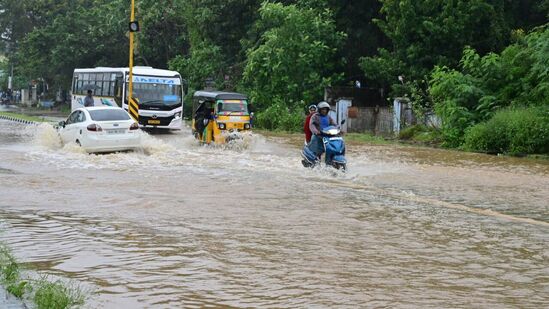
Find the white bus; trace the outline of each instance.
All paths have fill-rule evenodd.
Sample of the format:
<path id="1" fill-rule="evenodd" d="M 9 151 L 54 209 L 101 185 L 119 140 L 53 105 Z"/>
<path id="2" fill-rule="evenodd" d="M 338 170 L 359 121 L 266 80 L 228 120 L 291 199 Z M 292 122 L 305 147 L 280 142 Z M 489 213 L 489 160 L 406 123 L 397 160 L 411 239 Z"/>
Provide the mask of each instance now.
<path id="1" fill-rule="evenodd" d="M 171 129 L 179 130 L 182 126 L 182 113 L 184 93 L 180 74 L 174 71 L 165 70 L 136 66 L 133 70 L 133 97 L 139 101 L 139 127 Z M 84 106 L 84 100 L 88 90 L 92 91 L 95 106 L 105 105 L 112 106 L 118 106 L 128 110 L 127 93 L 129 78 L 129 68 L 122 68 L 98 67 L 97 68 L 79 69 L 74 70 L 72 86 L 71 111 Z"/>

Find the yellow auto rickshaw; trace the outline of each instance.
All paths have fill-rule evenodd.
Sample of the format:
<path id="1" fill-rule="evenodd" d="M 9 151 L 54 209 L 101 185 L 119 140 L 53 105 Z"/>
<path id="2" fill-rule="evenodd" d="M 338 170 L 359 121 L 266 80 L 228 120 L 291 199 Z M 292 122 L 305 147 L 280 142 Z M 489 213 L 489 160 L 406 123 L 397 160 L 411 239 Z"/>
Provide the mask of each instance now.
<path id="1" fill-rule="evenodd" d="M 247 131 L 251 130 L 251 118 L 247 96 L 238 93 L 214 91 L 196 91 L 193 97 L 193 109 L 192 132 L 196 139 L 205 144 L 215 143 L 216 144 L 223 144 L 231 140 L 241 138 L 241 133 Z"/>

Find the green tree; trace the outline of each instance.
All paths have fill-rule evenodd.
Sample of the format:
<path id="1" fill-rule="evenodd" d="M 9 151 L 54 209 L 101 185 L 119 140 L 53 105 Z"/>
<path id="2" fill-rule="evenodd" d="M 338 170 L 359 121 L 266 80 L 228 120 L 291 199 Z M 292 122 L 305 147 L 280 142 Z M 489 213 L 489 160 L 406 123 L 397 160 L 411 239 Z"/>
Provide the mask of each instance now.
<path id="1" fill-rule="evenodd" d="M 185 21 L 182 13 L 185 10 L 184 1 L 180 0 L 139 0 L 138 3 L 137 17 L 140 21 L 141 29 L 137 36 L 138 45 L 136 57 L 136 62 L 159 68 L 167 68 L 169 61 L 178 55 L 188 52 L 188 46 Z"/>
<path id="2" fill-rule="evenodd" d="M 229 0 L 225 1 L 205 0 L 187 0 L 182 3 L 184 8 L 181 12 L 187 28 L 189 49 L 182 52 L 182 55 L 190 59 L 193 55 L 202 54 L 196 50 L 210 47 L 215 50 L 217 63 L 216 76 L 207 76 L 218 81 L 217 86 L 222 89 L 234 89 L 240 80 L 246 56 L 240 41 L 247 37 L 251 27 L 258 15 L 257 11 L 261 0 Z M 198 76 L 188 76 L 189 80 L 194 80 L 195 84 L 203 84 L 204 80 L 197 81 Z"/>
<path id="3" fill-rule="evenodd" d="M 450 1 L 440 0 L 424 0 L 420 1 L 406 0 L 381 0 L 383 5 L 381 11 L 385 17 L 376 21 L 383 32 L 390 40 L 393 45 L 388 49 L 379 49 L 379 56 L 362 58 L 361 66 L 366 75 L 381 86 L 386 87 L 397 83 L 397 75 L 404 75 L 409 80 L 421 79 L 429 73 L 435 65 L 455 67 L 458 63 L 464 46 L 469 45 L 483 53 L 502 49 L 506 36 L 501 15 L 498 15 L 494 7 L 484 0 L 475 0 L 471 1 L 459 0 Z"/>
<path id="4" fill-rule="evenodd" d="M 327 10 L 320 11 L 309 8 L 301 8 L 295 5 L 287 5 L 264 2 L 260 10 L 260 18 L 257 22 L 256 27 L 262 33 L 257 42 L 247 50 L 247 63 L 244 71 L 243 82 L 244 87 L 249 90 L 252 100 L 260 106 L 267 107 L 273 102 L 291 108 L 321 99 L 323 87 L 340 77 L 333 72 L 337 62 L 336 56 L 337 50 L 345 36 L 342 32 L 337 31 L 331 12 Z"/>
<path id="5" fill-rule="evenodd" d="M 30 79 L 39 77 L 44 78 L 50 85 L 59 86 L 68 89 L 73 71 L 75 67 L 111 66 L 118 66 L 127 63 L 127 39 L 126 35 L 128 10 L 127 4 L 123 0 L 118 0 L 88 8 L 82 6 L 68 12 L 64 15 L 58 15 L 53 22 L 44 27 L 38 28 L 27 34 L 20 44 L 17 56 L 21 73 Z"/>
<path id="6" fill-rule="evenodd" d="M 345 61 L 343 64 L 345 74 L 350 78 L 362 75 L 363 73 L 359 65 L 360 58 L 366 56 L 372 56 L 376 54 L 379 47 L 384 47 L 387 43 L 386 37 L 374 21 L 382 17 L 380 11 L 382 5 L 379 0 L 364 0 L 360 1 L 344 0 L 297 0 L 298 5 L 305 8 L 328 9 L 335 13 L 333 14 L 337 29 L 347 34 L 347 36 L 338 52 Z"/>

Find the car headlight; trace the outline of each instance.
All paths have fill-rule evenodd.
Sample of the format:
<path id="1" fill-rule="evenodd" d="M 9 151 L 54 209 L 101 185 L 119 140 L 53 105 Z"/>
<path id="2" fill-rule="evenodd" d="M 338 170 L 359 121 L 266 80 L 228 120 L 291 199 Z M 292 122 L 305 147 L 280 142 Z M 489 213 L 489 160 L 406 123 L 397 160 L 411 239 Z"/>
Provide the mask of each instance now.
<path id="1" fill-rule="evenodd" d="M 180 112 L 176 112 L 175 114 L 174 112 L 174 118 L 179 118 L 181 114 Z"/>
<path id="2" fill-rule="evenodd" d="M 218 123 L 218 126 L 220 130 L 225 130 L 226 128 L 226 124 L 224 123 Z"/>
<path id="3" fill-rule="evenodd" d="M 250 129 L 250 124 L 249 123 L 245 123 L 244 125 L 244 129 Z"/>

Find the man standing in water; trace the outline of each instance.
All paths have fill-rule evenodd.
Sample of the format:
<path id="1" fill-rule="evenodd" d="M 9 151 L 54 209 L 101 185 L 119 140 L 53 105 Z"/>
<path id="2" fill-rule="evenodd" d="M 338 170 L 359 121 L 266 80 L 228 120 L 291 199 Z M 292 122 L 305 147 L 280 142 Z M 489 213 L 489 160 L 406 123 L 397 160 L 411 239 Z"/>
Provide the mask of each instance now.
<path id="1" fill-rule="evenodd" d="M 336 122 L 329 116 L 330 106 L 327 102 L 322 102 L 317 105 L 318 112 L 313 114 L 310 119 L 309 126 L 310 129 L 313 134 L 310 144 L 308 146 L 311 151 L 315 153 L 319 159 L 324 151 L 323 141 L 321 136 L 321 132 L 327 127 L 336 125 Z"/>
<path id="2" fill-rule="evenodd" d="M 306 144 L 309 144 L 311 140 L 312 134 L 311 130 L 310 129 L 310 120 L 317 110 L 317 109 L 316 105 L 313 104 L 308 107 L 309 112 L 304 123 L 304 127 L 305 139 Z"/>
<path id="3" fill-rule="evenodd" d="M 84 107 L 89 107 L 94 106 L 94 100 L 92 94 L 92 90 L 88 90 L 87 92 L 87 96 L 85 98 L 84 103 Z"/>

